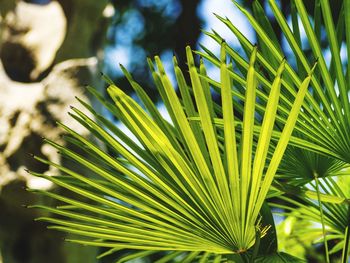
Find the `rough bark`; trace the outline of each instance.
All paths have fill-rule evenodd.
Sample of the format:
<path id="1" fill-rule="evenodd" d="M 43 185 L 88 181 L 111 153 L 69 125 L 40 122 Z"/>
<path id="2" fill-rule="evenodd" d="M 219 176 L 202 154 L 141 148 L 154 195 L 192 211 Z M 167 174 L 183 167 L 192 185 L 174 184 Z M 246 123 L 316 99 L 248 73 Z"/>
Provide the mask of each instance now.
<path id="1" fill-rule="evenodd" d="M 42 137 L 62 142 L 62 130 L 57 127 L 57 121 L 67 124 L 75 130 L 87 136 L 85 130 L 71 120 L 67 114 L 70 105 L 76 104 L 75 95 L 86 101 L 90 101 L 84 90 L 84 84 L 92 84 L 97 82 L 98 63 L 97 54 L 100 50 L 102 39 L 107 28 L 106 17 L 102 16 L 108 0 L 84 0 L 54 1 L 46 5 L 38 5 L 22 2 L 8 1 L 0 2 L 1 17 L 0 74 L 0 234 L 0 261 L 8 263 L 31 262 L 35 263 L 48 262 L 92 262 L 95 251 L 86 249 L 83 253 L 79 250 L 79 260 L 67 256 L 67 246 L 63 240 L 63 235 L 46 230 L 46 224 L 32 221 L 39 215 L 37 211 L 25 208 L 24 205 L 47 201 L 26 191 L 25 187 L 44 188 L 52 187 L 44 180 L 31 177 L 25 172 L 24 168 L 43 173 L 58 174 L 55 170 L 34 160 L 29 153 L 44 157 L 55 162 L 60 162 L 58 153 L 47 145 L 43 144 Z"/>

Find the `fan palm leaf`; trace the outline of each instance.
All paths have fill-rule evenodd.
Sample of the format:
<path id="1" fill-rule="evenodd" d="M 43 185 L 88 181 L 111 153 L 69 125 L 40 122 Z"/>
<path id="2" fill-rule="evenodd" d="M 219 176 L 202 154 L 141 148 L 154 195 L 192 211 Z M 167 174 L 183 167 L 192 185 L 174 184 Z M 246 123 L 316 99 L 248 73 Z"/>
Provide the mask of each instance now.
<path id="1" fill-rule="evenodd" d="M 86 155 L 49 140 L 45 140 L 60 152 L 63 158 L 67 158 L 90 170 L 93 176 L 89 176 L 73 169 L 36 157 L 40 161 L 56 167 L 63 175 L 51 176 L 30 172 L 36 176 L 43 177 L 72 192 L 74 196 L 62 196 L 50 191 L 35 191 L 60 201 L 64 204 L 57 207 L 33 206 L 45 210 L 57 216 L 38 218 L 51 223 L 50 228 L 74 234 L 80 237 L 69 241 L 87 245 L 107 247 L 113 250 L 129 249 L 156 251 L 190 251 L 194 254 L 207 252 L 203 255 L 242 254 L 255 245 L 268 232 L 268 226 L 261 226 L 259 214 L 293 130 L 312 76 L 313 67 L 300 85 L 283 127 L 273 147 L 271 158 L 267 159 L 268 151 L 278 108 L 282 77 L 286 62 L 282 60 L 276 72 L 260 129 L 256 132 L 254 126 L 257 82 L 255 66 L 257 47 L 252 48 L 245 84 L 246 89 L 242 123 L 238 130 L 234 116 L 235 101 L 232 92 L 231 66 L 226 63 L 226 44 L 222 43 L 220 62 L 223 132 L 217 130 L 214 120 L 215 110 L 206 79 L 200 76 L 205 74 L 205 67 L 196 68 L 190 47 L 186 49 L 191 83 L 189 88 L 175 60 L 174 66 L 181 97 L 177 95 L 158 57 L 154 58 L 159 71 L 155 70 L 153 62 L 149 61 L 155 82 L 172 122 L 166 122 L 145 92 L 124 68 L 125 73 L 143 103 L 143 108 L 111 82 L 107 90 L 115 104 L 107 101 L 93 89 L 89 89 L 129 130 L 136 139 L 132 140 L 116 126 L 85 103 L 81 101 L 86 110 L 92 113 L 94 120 L 81 110 L 73 107 L 70 115 L 89 130 L 97 140 L 108 146 L 108 151 L 63 124 L 59 124 L 69 135 L 66 139 Z M 222 256 L 216 256 L 213 262 L 219 262 Z M 253 137 L 258 142 L 254 147 Z"/>
<path id="2" fill-rule="evenodd" d="M 333 177 L 343 175 L 350 174 L 349 168 L 350 168 L 349 164 L 334 158 L 305 150 L 301 148 L 293 146 L 289 146 L 286 151 L 283 160 L 282 160 L 277 173 L 275 179 L 282 182 L 288 182 L 289 185 L 302 186 L 307 184 L 315 179 L 315 177 L 320 178 L 331 176 Z"/>

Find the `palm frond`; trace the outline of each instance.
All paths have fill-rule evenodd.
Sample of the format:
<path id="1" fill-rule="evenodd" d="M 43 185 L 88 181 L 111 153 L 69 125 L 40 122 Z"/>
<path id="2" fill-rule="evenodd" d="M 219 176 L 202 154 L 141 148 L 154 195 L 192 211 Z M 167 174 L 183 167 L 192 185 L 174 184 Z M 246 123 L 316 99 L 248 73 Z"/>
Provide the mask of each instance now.
<path id="1" fill-rule="evenodd" d="M 217 129 L 214 121 L 216 104 L 212 101 L 206 80 L 204 64 L 199 70 L 195 65 L 191 49 L 186 50 L 191 82 L 188 86 L 175 60 L 174 66 L 181 96 L 177 95 L 158 57 L 154 57 L 158 70 L 156 71 L 153 62 L 149 61 L 154 80 L 173 123 L 166 121 L 151 102 L 146 93 L 124 68 L 124 73 L 142 101 L 143 107 L 111 83 L 107 90 L 115 104 L 106 101 L 94 89 L 88 88 L 116 118 L 126 126 L 135 137 L 135 141 L 88 105 L 81 101 L 82 106 L 93 115 L 94 120 L 81 110 L 72 107 L 71 116 L 89 130 L 96 139 L 108 146 L 108 152 L 91 140 L 83 137 L 65 125 L 59 124 L 69 135 L 67 139 L 82 152 L 76 151 L 48 140 L 47 142 L 58 150 L 63 157 L 74 161 L 97 176 L 92 177 L 67 167 L 36 157 L 40 161 L 56 167 L 62 172 L 61 176 L 51 176 L 30 172 L 34 175 L 45 178 L 75 194 L 71 197 L 58 195 L 52 192 L 38 191 L 42 194 L 61 201 L 64 205 L 55 208 L 36 206 L 58 216 L 39 218 L 50 223 L 53 229 L 74 234 L 80 237 L 71 241 L 81 244 L 111 248 L 155 251 L 175 251 L 167 257 L 175 256 L 177 252 L 208 255 L 216 254 L 214 262 L 220 262 L 222 254 L 243 253 L 254 246 L 256 240 L 264 237 L 268 231 L 268 226 L 262 226 L 259 214 L 290 138 L 311 79 L 314 68 L 310 70 L 306 78 L 301 82 L 281 132 L 274 136 L 273 130 L 280 98 L 282 76 L 286 63 L 283 59 L 276 72 L 266 107 L 263 112 L 262 127 L 257 131 L 254 126 L 257 79 L 255 63 L 258 52 L 256 47 L 252 49 L 247 74 L 243 121 L 238 129 L 233 111 L 236 104 L 232 92 L 232 66 L 226 63 L 226 44 L 223 42 L 220 61 L 223 133 Z M 266 158 L 272 137 L 277 143 L 272 145 L 271 158 Z M 199 118 L 195 122 L 190 118 Z"/>

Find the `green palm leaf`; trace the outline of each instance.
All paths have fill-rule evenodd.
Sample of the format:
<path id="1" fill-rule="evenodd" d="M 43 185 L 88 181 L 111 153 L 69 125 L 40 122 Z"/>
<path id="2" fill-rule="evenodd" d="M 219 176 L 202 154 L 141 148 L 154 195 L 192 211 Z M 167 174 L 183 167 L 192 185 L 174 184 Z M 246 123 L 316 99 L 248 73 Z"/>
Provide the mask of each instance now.
<path id="1" fill-rule="evenodd" d="M 180 69 L 174 64 L 181 97 L 176 94 L 159 58 L 155 58 L 158 72 L 150 60 L 152 73 L 157 87 L 172 119 L 172 123 L 167 122 L 153 105 L 144 91 L 124 69 L 127 77 L 144 104 L 143 108 L 112 83 L 107 90 L 115 104 L 108 103 L 93 89 L 89 89 L 129 130 L 138 140 L 134 141 L 85 103 L 80 103 L 93 115 L 94 120 L 81 110 L 73 108 L 70 115 L 90 131 L 97 140 L 108 146 L 108 152 L 91 140 L 84 138 L 65 125 L 59 124 L 69 135 L 67 140 L 81 150 L 79 152 L 48 140 L 47 142 L 58 150 L 63 157 L 74 161 L 95 175 L 90 178 L 83 173 L 37 157 L 39 161 L 55 166 L 63 174 L 59 176 L 49 176 L 32 172 L 33 175 L 43 177 L 72 192 L 73 196 L 61 196 L 52 192 L 38 191 L 42 194 L 61 201 L 64 205 L 55 208 L 36 206 L 58 216 L 38 218 L 50 223 L 54 229 L 74 234 L 79 237 L 70 241 L 81 244 L 106 247 L 113 250 L 126 249 L 156 251 L 175 251 L 165 256 L 173 259 L 182 252 L 191 258 L 200 254 L 203 262 L 211 255 L 215 255 L 212 262 L 220 262 L 223 258 L 221 254 L 237 254 L 245 253 L 267 234 L 268 226 L 262 226 L 259 214 L 290 138 L 314 69 L 310 70 L 308 76 L 300 84 L 295 100 L 288 111 L 288 116 L 280 133 L 272 135 L 275 122 L 285 61 L 281 63 L 275 75 L 260 130 L 254 128 L 257 75 L 255 68 L 257 47 L 252 50 L 247 74 L 243 122 L 237 127 L 233 111 L 236 103 L 233 99 L 231 65 L 226 64 L 226 44 L 222 43 L 220 64 L 221 78 L 220 90 L 222 99 L 223 133 L 218 130 L 214 120 L 216 105 L 211 98 L 203 64 L 199 70 L 195 66 L 191 49 L 186 49 L 191 81 L 189 89 Z M 135 257 L 149 254 L 140 251 Z M 272 138 L 277 142 L 269 149 Z M 273 154 L 268 159 L 268 150 Z"/>

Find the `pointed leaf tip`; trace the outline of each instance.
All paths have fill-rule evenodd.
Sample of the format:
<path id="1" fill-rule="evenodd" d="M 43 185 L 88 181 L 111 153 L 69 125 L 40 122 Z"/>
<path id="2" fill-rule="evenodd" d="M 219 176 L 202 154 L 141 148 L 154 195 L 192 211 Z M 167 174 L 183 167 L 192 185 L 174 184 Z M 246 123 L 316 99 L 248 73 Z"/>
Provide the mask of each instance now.
<path id="1" fill-rule="evenodd" d="M 151 72 L 154 72 L 154 65 L 152 59 L 149 57 L 147 57 L 147 61 L 149 68 Z"/>
<path id="2" fill-rule="evenodd" d="M 163 65 L 159 56 L 155 56 L 154 58 L 160 74 L 163 75 L 165 75 L 165 70 Z"/>
<path id="3" fill-rule="evenodd" d="M 127 71 L 125 67 L 124 68 L 123 64 L 119 63 L 119 67 L 123 70 L 121 71 Z"/>
<path id="4" fill-rule="evenodd" d="M 314 64 L 309 73 L 309 75 L 310 77 L 313 73 L 318 63 L 318 58 L 317 58 Z"/>
<path id="5" fill-rule="evenodd" d="M 174 67 L 177 67 L 178 66 L 178 62 L 176 57 L 174 54 L 173 59 L 173 63 Z"/>
<path id="6" fill-rule="evenodd" d="M 186 46 L 186 53 L 188 65 L 190 67 L 195 65 L 194 62 L 194 60 L 191 48 L 189 47 L 191 46 Z"/>

